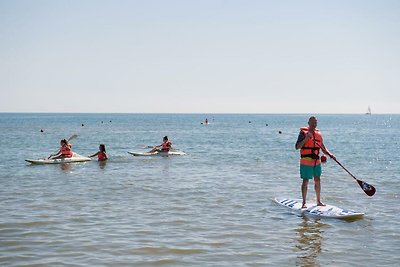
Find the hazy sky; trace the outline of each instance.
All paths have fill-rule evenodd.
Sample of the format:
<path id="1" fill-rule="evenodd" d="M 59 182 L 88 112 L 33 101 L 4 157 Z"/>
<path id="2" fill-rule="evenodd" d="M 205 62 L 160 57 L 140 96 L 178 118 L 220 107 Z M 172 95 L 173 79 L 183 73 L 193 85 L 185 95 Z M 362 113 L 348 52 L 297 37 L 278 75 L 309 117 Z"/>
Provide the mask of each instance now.
<path id="1" fill-rule="evenodd" d="M 400 113 L 400 0 L 291 1 L 211 0 L 153 1 L 149 0 L 111 1 L 0 0 L 0 112 L 108 112 L 251 113 L 364 113 L 370 105 L 373 113 Z"/>

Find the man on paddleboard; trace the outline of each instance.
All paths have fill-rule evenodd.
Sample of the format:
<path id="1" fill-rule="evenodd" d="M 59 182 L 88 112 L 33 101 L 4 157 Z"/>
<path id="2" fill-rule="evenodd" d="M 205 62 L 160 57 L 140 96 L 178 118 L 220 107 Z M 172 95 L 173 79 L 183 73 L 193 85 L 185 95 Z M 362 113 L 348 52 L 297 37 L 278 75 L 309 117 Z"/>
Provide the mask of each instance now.
<path id="1" fill-rule="evenodd" d="M 320 177 L 322 172 L 321 165 L 320 156 L 319 158 L 320 148 L 326 154 L 332 158 L 334 157 L 326 148 L 323 143 L 322 135 L 319 129 L 317 129 L 317 119 L 315 116 L 311 116 L 308 121 L 308 127 L 304 127 L 300 128 L 300 132 L 295 146 L 296 150 L 300 149 L 300 176 L 303 180 L 301 188 L 302 196 L 302 208 L 306 208 L 306 200 L 309 180 L 314 178 L 314 187 L 316 194 L 317 206 L 325 206 L 321 201 L 320 197 L 321 189 Z"/>

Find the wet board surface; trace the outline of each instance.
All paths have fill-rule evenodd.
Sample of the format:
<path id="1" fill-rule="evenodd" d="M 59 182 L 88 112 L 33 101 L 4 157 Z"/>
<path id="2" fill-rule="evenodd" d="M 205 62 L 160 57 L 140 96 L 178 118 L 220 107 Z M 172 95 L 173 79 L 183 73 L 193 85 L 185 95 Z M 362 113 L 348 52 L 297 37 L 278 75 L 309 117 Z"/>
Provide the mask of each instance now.
<path id="1" fill-rule="evenodd" d="M 334 218 L 345 219 L 361 217 L 365 214 L 363 213 L 348 209 L 345 209 L 338 207 L 332 205 L 326 204 L 326 206 L 319 206 L 315 203 L 307 202 L 307 208 L 302 208 L 302 201 L 297 199 L 281 198 L 275 198 L 274 201 L 279 204 L 292 210 L 302 214 L 320 217 Z"/>
<path id="2" fill-rule="evenodd" d="M 73 157 L 69 158 L 51 159 L 26 159 L 25 161 L 30 163 L 33 164 L 60 164 L 71 163 L 82 162 L 91 161 L 91 158 L 82 156 L 74 152 Z"/>

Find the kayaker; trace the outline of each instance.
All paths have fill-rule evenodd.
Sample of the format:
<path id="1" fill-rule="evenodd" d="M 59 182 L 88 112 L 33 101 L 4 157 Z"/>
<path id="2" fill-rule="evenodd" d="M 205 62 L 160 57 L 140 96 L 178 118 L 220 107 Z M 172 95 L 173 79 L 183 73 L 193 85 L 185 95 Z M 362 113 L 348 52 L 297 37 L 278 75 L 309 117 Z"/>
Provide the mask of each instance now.
<path id="1" fill-rule="evenodd" d="M 106 153 L 105 145 L 104 144 L 100 144 L 99 147 L 99 151 L 94 154 L 88 157 L 93 157 L 97 156 L 98 157 L 98 161 L 104 161 L 108 159 L 108 157 Z"/>
<path id="2" fill-rule="evenodd" d="M 302 180 L 301 190 L 302 194 L 302 208 L 306 208 L 306 200 L 309 180 L 314 178 L 314 187 L 316 194 L 316 200 L 318 206 L 326 206 L 321 201 L 320 197 L 321 189 L 320 177 L 322 172 L 321 167 L 321 163 L 319 155 L 321 149 L 324 153 L 334 159 L 334 157 L 326 148 L 323 143 L 322 135 L 319 129 L 316 129 L 317 125 L 317 119 L 315 116 L 311 116 L 308 121 L 308 127 L 304 127 L 300 128 L 300 132 L 295 146 L 296 150 L 300 149 L 300 176 Z"/>
<path id="3" fill-rule="evenodd" d="M 58 152 L 49 156 L 48 159 L 54 159 L 65 158 L 69 158 L 73 156 L 72 147 L 72 146 L 66 139 L 62 139 L 60 142 L 60 146 L 61 146 Z"/>
<path id="4" fill-rule="evenodd" d="M 160 145 L 154 147 L 149 153 L 162 152 L 167 152 L 171 150 L 172 148 L 172 143 L 173 142 L 169 141 L 168 136 L 164 136 L 163 139 L 163 143 Z"/>

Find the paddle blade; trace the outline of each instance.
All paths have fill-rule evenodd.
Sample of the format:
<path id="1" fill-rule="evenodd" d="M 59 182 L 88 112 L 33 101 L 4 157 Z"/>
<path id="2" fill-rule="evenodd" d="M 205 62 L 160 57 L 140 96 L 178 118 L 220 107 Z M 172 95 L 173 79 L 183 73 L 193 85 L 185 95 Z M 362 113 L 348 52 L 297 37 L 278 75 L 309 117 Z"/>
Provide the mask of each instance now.
<path id="1" fill-rule="evenodd" d="M 367 183 L 357 179 L 358 184 L 359 184 L 362 189 L 368 196 L 372 196 L 374 195 L 376 191 L 375 187 Z"/>
<path id="2" fill-rule="evenodd" d="M 75 134 L 73 135 L 68 139 L 67 140 L 68 142 L 72 140 L 73 139 L 77 138 L 78 136 L 79 135 Z"/>

